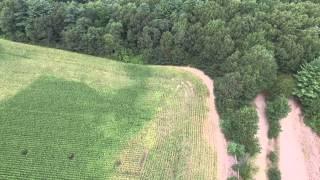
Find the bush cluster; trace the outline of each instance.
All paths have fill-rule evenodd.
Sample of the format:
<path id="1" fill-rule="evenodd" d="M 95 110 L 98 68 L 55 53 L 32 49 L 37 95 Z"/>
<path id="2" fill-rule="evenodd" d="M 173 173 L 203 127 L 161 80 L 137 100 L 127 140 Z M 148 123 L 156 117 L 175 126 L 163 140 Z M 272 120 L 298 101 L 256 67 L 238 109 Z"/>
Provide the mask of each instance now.
<path id="1" fill-rule="evenodd" d="M 279 96 L 283 96 L 287 98 L 290 98 L 293 94 L 294 89 L 296 85 L 295 82 L 295 80 L 293 76 L 288 74 L 279 74 L 276 80 L 269 91 L 271 100 L 272 99 L 276 98 Z"/>
<path id="2" fill-rule="evenodd" d="M 271 180 L 281 180 L 281 173 L 279 169 L 275 167 L 271 167 L 273 168 L 268 169 L 268 174 L 267 172 L 268 176 L 268 179 Z"/>
<path id="3" fill-rule="evenodd" d="M 304 65 L 301 69 L 296 76 L 297 82 L 297 86 L 294 92 L 294 96 L 295 94 L 299 99 L 300 100 L 303 107 L 303 111 L 306 118 L 307 124 L 311 126 L 313 130 L 319 134 L 320 134 L 320 113 L 319 109 L 320 105 L 320 58 L 317 59 Z"/>
<path id="4" fill-rule="evenodd" d="M 268 158 L 271 162 L 271 166 L 269 168 L 267 173 L 268 177 L 269 180 L 281 180 L 281 173 L 278 167 L 278 156 L 276 152 L 273 151 L 268 154 Z"/>
<path id="5" fill-rule="evenodd" d="M 278 155 L 273 151 L 268 154 L 268 158 L 273 165 L 277 164 L 279 160 Z"/>
<path id="6" fill-rule="evenodd" d="M 269 125 L 268 136 L 270 138 L 277 138 L 281 130 L 280 120 L 288 115 L 290 108 L 288 104 L 288 99 L 285 97 L 281 96 L 267 102 L 267 104 L 266 113 Z"/>
<path id="7" fill-rule="evenodd" d="M 251 154 L 249 155 L 254 155 L 260 151 L 260 147 L 258 143 L 258 138 L 257 140 L 256 135 L 258 128 L 258 117 L 256 111 L 253 107 L 246 106 L 235 112 L 230 112 L 227 116 L 223 117 L 222 126 L 223 131 L 227 139 L 228 139 L 238 144 L 243 145 L 244 145 L 245 152 Z"/>

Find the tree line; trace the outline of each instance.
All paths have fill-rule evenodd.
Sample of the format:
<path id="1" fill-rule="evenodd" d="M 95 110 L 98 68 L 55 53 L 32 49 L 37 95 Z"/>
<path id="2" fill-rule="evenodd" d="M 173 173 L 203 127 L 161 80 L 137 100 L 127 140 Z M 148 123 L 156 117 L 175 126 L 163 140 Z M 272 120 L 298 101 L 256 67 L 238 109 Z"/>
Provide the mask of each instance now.
<path id="1" fill-rule="evenodd" d="M 130 62 L 133 57 L 139 57 L 139 61 L 149 64 L 190 65 L 201 69 L 215 80 L 216 103 L 222 120 L 222 126 L 227 138 L 233 142 L 244 146 L 245 153 L 253 155 L 259 152 L 259 145 L 255 136 L 257 132 L 257 116 L 255 111 L 248 105 L 259 92 L 266 91 L 272 96 L 286 97 L 291 96 L 297 80 L 293 76 L 298 72 L 312 69 L 307 66 L 301 69 L 302 65 L 313 62 L 320 54 L 320 0 L 309 1 L 299 0 L 0 0 L 0 32 L 3 37 L 16 41 L 42 45 L 100 56 L 111 57 L 120 61 Z M 309 99 L 319 98 L 319 96 L 311 97 L 296 90 L 298 95 L 305 104 L 305 112 L 309 112 L 311 121 L 310 125 L 320 133 L 319 115 L 313 107 L 318 101 Z M 280 113 L 270 122 L 274 122 L 275 136 L 278 134 L 279 128 L 277 123 Z M 319 93 L 317 88 L 313 92 Z"/>

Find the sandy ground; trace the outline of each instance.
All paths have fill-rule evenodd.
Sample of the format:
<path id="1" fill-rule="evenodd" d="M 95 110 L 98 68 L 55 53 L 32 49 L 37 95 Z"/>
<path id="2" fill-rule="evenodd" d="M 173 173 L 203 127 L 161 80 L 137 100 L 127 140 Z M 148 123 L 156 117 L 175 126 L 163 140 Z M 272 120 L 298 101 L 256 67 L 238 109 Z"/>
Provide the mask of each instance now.
<path id="1" fill-rule="evenodd" d="M 268 131 L 268 124 L 266 116 L 265 109 L 266 106 L 265 97 L 261 94 L 256 97 L 256 98 L 254 102 L 258 114 L 259 120 L 259 129 L 257 134 L 261 148 L 261 153 L 258 154 L 255 161 L 256 166 L 259 168 L 257 174 L 255 175 L 255 179 L 258 180 L 267 180 L 267 174 L 266 176 L 267 168 L 267 154 L 271 148 L 272 146 L 270 143 L 267 135 Z"/>
<path id="2" fill-rule="evenodd" d="M 224 180 L 232 174 L 232 168 L 231 168 L 234 162 L 234 159 L 230 156 L 228 155 L 227 150 L 227 143 L 219 125 L 219 117 L 214 103 L 215 97 L 213 91 L 213 80 L 212 80 L 200 70 L 188 67 L 181 68 L 193 74 L 201 79 L 206 86 L 208 87 L 210 94 L 209 98 L 208 99 L 209 109 L 210 107 L 209 115 L 207 121 L 204 125 L 204 135 L 208 142 L 214 151 L 215 150 L 217 153 L 217 174 L 218 180 Z"/>
<path id="3" fill-rule="evenodd" d="M 279 138 L 280 158 L 279 167 L 281 171 L 283 180 L 320 180 L 320 139 L 317 135 L 312 132 L 310 128 L 305 125 L 303 121 L 303 117 L 301 115 L 301 110 L 299 106 L 292 100 L 289 101 L 291 111 L 285 119 L 281 120 L 282 131 Z"/>
<path id="4" fill-rule="evenodd" d="M 320 138 L 308 127 L 304 124 L 302 115 L 301 114 L 301 110 L 297 103 L 292 100 L 289 101 L 291 111 L 286 118 L 282 119 L 281 122 L 282 131 L 279 136 L 277 145 L 272 142 L 267 138 L 268 125 L 265 111 L 266 105 L 264 96 L 261 94 L 257 96 L 254 102 L 256 107 L 259 118 L 259 125 L 258 136 L 261 147 L 261 153 L 257 157 L 255 163 L 259 169 L 255 177 L 256 180 L 266 180 L 267 178 L 266 174 L 268 166 L 267 157 L 267 153 L 271 151 L 276 145 L 279 149 L 279 166 L 283 180 L 320 180 Z"/>

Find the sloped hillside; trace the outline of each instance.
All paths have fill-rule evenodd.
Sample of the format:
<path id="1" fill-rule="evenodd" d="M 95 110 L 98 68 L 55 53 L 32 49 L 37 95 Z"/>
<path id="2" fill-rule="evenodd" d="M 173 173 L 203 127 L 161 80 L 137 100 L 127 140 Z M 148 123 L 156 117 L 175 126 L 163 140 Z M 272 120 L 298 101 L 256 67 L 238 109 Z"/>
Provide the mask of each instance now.
<path id="1" fill-rule="evenodd" d="M 172 67 L 160 67 L 124 64 L 109 60 L 80 54 L 16 43 L 0 39 L 0 179 L 125 179 L 216 179 L 216 157 L 215 152 L 205 136 L 204 127 L 208 112 L 207 102 L 208 90 L 194 75 Z"/>

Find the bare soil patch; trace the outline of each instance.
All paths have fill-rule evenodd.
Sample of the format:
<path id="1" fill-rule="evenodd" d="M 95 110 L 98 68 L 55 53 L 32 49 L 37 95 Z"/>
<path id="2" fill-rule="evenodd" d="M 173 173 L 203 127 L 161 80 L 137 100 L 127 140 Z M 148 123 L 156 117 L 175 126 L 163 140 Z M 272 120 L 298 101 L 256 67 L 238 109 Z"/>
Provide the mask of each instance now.
<path id="1" fill-rule="evenodd" d="M 259 124 L 258 122 L 259 127 L 257 135 L 259 140 L 259 143 L 261 147 L 261 152 L 257 155 L 255 163 L 258 168 L 258 171 L 256 175 L 255 174 L 255 179 L 260 180 L 267 180 L 266 171 L 267 173 L 267 155 L 271 148 L 271 145 L 268 138 L 268 124 L 266 114 L 266 104 L 265 97 L 261 94 L 256 97 L 256 98 L 254 102 L 258 114 L 259 120 Z"/>
<path id="2" fill-rule="evenodd" d="M 265 111 L 266 107 L 265 97 L 261 94 L 257 96 L 254 102 L 259 116 L 259 125 L 258 136 L 261 147 L 261 153 L 257 155 L 255 163 L 259 169 L 255 177 L 258 180 L 266 180 L 267 178 L 266 174 L 268 166 L 267 154 L 276 147 L 279 151 L 279 167 L 283 180 L 320 180 L 320 137 L 315 134 L 309 127 L 304 124 L 301 109 L 295 101 L 289 99 L 289 104 L 291 108 L 291 111 L 286 118 L 282 119 L 281 122 L 282 131 L 278 139 L 274 142 L 268 139 L 267 135 L 268 129 L 268 124 Z"/>
<path id="3" fill-rule="evenodd" d="M 301 109 L 297 103 L 292 100 L 289 101 L 291 111 L 287 117 L 281 120 L 282 131 L 279 138 L 280 155 L 280 159 L 279 165 L 282 175 L 282 179 L 287 180 L 320 180 L 320 139 L 310 128 L 305 125 L 303 121 L 303 117 L 301 113 Z"/>

